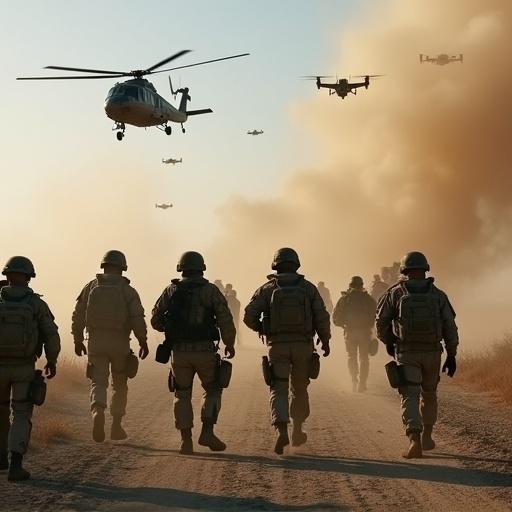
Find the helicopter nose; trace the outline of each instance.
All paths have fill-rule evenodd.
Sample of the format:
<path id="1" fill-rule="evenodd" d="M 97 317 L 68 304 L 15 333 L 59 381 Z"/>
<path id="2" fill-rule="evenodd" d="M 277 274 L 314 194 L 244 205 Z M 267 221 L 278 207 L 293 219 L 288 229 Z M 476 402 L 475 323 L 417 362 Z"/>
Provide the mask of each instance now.
<path id="1" fill-rule="evenodd" d="M 115 120 L 119 119 L 126 109 L 125 102 L 120 99 L 116 98 L 110 98 L 106 100 L 104 107 L 106 113 L 108 117 Z"/>

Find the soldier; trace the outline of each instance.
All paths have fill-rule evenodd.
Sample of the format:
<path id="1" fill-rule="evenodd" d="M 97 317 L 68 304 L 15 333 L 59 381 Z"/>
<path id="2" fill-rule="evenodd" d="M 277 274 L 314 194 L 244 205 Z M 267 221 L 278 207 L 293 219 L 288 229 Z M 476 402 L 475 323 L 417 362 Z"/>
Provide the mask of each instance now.
<path id="1" fill-rule="evenodd" d="M 351 280 L 348 291 L 344 292 L 336 305 L 333 315 L 333 322 L 336 326 L 343 327 L 345 334 L 345 344 L 348 357 L 348 367 L 352 379 L 353 391 L 364 392 L 367 388 L 367 380 L 369 372 L 369 354 L 373 328 L 375 320 L 376 302 L 367 292 L 364 288 L 363 278 L 355 275 Z"/>
<path id="2" fill-rule="evenodd" d="M 112 373 L 112 393 L 110 411 L 112 417 L 111 432 L 111 440 L 122 440 L 127 438 L 127 434 L 123 428 L 121 423 L 126 411 L 128 388 L 127 384 L 128 376 L 134 377 L 137 369 L 137 360 L 130 348 L 130 335 L 132 330 L 139 343 L 139 357 L 144 360 L 149 352 L 147 341 L 147 329 L 144 317 L 144 310 L 138 293 L 130 284 L 130 280 L 122 275 L 127 269 L 126 257 L 121 251 L 111 250 L 104 255 L 101 264 L 103 272 L 85 286 L 78 297 L 72 318 L 72 332 L 76 356 L 88 355 L 87 375 L 91 382 L 90 402 L 93 421 L 92 438 L 97 442 L 103 442 L 105 438 L 105 410 L 107 406 L 107 391 L 109 383 L 109 373 Z M 84 343 L 84 329 L 88 335 L 88 351 Z"/>
<path id="3" fill-rule="evenodd" d="M 402 258 L 400 269 L 405 278 L 389 289 L 379 302 L 376 322 L 378 338 L 386 345 L 387 352 L 398 361 L 402 381 L 400 386 L 402 418 L 410 444 L 409 448 L 403 455 L 406 459 L 422 457 L 422 450 L 431 450 L 436 446 L 432 438 L 432 431 L 437 419 L 437 388 L 440 377 L 442 339 L 448 355 L 442 369 L 452 378 L 456 370 L 456 355 L 458 343 L 458 333 L 455 321 L 455 313 L 446 294 L 434 286 L 434 278 L 426 278 L 426 273 L 431 269 L 426 258 L 421 252 L 410 252 Z"/>
<path id="4" fill-rule="evenodd" d="M 225 347 L 225 356 L 231 360 L 235 355 L 235 345 L 236 330 L 225 298 L 215 284 L 212 284 L 202 276 L 206 268 L 202 254 L 191 251 L 183 254 L 177 265 L 177 271 L 182 273 L 182 279 L 173 279 L 170 284 L 163 292 L 153 308 L 151 324 L 158 331 L 166 333 L 166 338 L 172 345 L 171 369 L 175 384 L 174 414 L 176 428 L 180 430 L 182 440 L 180 450 L 181 454 L 193 454 L 192 430 L 193 426 L 192 391 L 194 377 L 197 372 L 204 390 L 201 414 L 202 428 L 198 443 L 209 448 L 213 451 L 224 451 L 227 445 L 215 435 L 214 429 L 221 407 L 221 399 L 222 389 L 217 380 L 219 360 L 217 352 L 220 339 L 219 330 Z"/>
<path id="5" fill-rule="evenodd" d="M 289 444 L 288 426 L 290 415 L 293 421 L 292 446 L 302 446 L 307 440 L 307 435 L 303 431 L 303 424 L 310 414 L 308 391 L 309 379 L 314 355 L 314 337 L 316 333 L 319 337 L 325 357 L 330 354 L 330 318 L 323 301 L 316 287 L 296 272 L 300 266 L 298 254 L 292 248 L 281 248 L 275 254 L 272 265 L 275 274 L 268 275 L 268 281 L 255 292 L 245 311 L 244 321 L 247 326 L 265 337 L 269 350 L 269 358 L 272 375 L 270 379 L 270 403 L 272 424 L 278 430 L 274 451 L 282 455 L 284 447 Z M 291 403 L 289 404 L 290 376 L 291 378 Z"/>
<path id="6" fill-rule="evenodd" d="M 226 286 L 225 296 L 231 313 L 233 317 L 234 322 L 237 332 L 237 341 L 239 345 L 241 341 L 240 338 L 240 331 L 239 327 L 240 317 L 241 303 L 237 297 L 237 292 L 234 290 L 233 285 L 228 283 Z"/>
<path id="7" fill-rule="evenodd" d="M 318 282 L 318 291 L 323 300 L 327 310 L 330 315 L 332 314 L 333 310 L 333 303 L 332 301 L 330 292 L 323 281 Z"/>
<path id="8" fill-rule="evenodd" d="M 47 361 L 44 370 L 44 375 L 51 380 L 56 374 L 57 361 L 60 350 L 60 339 L 54 318 L 47 304 L 28 286 L 31 279 L 36 277 L 34 266 L 28 258 L 21 256 L 15 256 L 9 259 L 2 272 L 7 278 L 8 284 L 2 287 L 0 293 L 0 470 L 8 470 L 8 481 L 18 481 L 30 478 L 30 473 L 23 468 L 22 461 L 28 447 L 32 425 L 31 421 L 34 402 L 34 388 L 37 382 L 35 367 L 35 362 L 42 354 L 43 347 Z M 9 417 L 12 409 L 12 423 Z M 7 458 L 10 451 L 10 464 Z"/>
<path id="9" fill-rule="evenodd" d="M 381 296 L 386 292 L 389 287 L 388 283 L 384 282 L 379 274 L 375 274 L 373 278 L 371 293 L 372 298 L 377 302 L 378 302 Z"/>
<path id="10" fill-rule="evenodd" d="M 223 295 L 225 295 L 226 291 L 226 289 L 223 284 L 222 281 L 223 280 L 218 279 L 214 281 L 214 285 L 220 290 Z"/>

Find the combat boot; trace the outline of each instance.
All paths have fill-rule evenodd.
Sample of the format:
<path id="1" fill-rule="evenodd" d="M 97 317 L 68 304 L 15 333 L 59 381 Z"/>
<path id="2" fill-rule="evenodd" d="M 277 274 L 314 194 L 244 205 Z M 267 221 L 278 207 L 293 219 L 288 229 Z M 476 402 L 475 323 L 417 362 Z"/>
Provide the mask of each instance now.
<path id="1" fill-rule="evenodd" d="M 186 455 L 194 455 L 193 447 L 192 434 L 192 429 L 180 429 L 181 437 L 181 444 L 179 453 Z"/>
<path id="2" fill-rule="evenodd" d="M 128 436 L 126 432 L 123 428 L 121 424 L 122 418 L 122 416 L 114 416 L 113 419 L 111 427 L 111 439 L 114 440 L 123 440 L 127 438 Z"/>
<path id="3" fill-rule="evenodd" d="M 92 434 L 93 440 L 99 443 L 103 442 L 105 439 L 105 416 L 103 408 L 97 408 L 92 411 L 93 423 L 93 429 Z"/>
<path id="4" fill-rule="evenodd" d="M 426 451 L 435 449 L 435 442 L 432 438 L 432 434 L 433 426 L 431 425 L 424 425 L 422 434 L 421 439 L 422 449 Z"/>
<path id="5" fill-rule="evenodd" d="M 23 458 L 22 454 L 15 452 L 11 452 L 11 456 L 9 468 L 8 473 L 8 481 L 21 481 L 26 480 L 30 478 L 30 473 L 22 467 Z"/>
<path id="6" fill-rule="evenodd" d="M 205 446 L 209 448 L 213 451 L 224 451 L 226 448 L 226 444 L 217 437 L 214 433 L 214 423 L 210 421 L 204 421 L 203 424 L 201 433 L 198 442 L 201 446 Z"/>
<path id="7" fill-rule="evenodd" d="M 293 447 L 297 447 L 303 445 L 307 442 L 307 435 L 306 433 L 302 431 L 302 423 L 295 422 L 293 423 L 292 438 L 292 445 Z"/>
<path id="8" fill-rule="evenodd" d="M 5 450 L 0 450 L 0 470 L 7 470 L 9 467 L 8 452 Z"/>
<path id="9" fill-rule="evenodd" d="M 403 452 L 402 456 L 407 459 L 418 458 L 422 458 L 422 447 L 420 439 L 420 432 L 410 432 L 408 436 L 410 443 L 409 447 L 407 451 Z"/>
<path id="10" fill-rule="evenodd" d="M 288 424 L 285 422 L 280 422 L 275 425 L 278 433 L 274 449 L 275 453 L 282 456 L 285 446 L 289 445 Z"/>

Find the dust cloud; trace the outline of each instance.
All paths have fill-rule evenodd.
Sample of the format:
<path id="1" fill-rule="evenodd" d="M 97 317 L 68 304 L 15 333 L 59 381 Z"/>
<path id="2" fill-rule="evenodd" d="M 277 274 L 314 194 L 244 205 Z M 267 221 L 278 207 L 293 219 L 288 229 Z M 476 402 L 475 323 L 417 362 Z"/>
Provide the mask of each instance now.
<path id="1" fill-rule="evenodd" d="M 508 327 L 510 269 L 512 204 L 510 200 L 512 177 L 510 166 L 512 151 L 512 63 L 509 53 L 512 43 L 512 3 L 507 0 L 460 0 L 454 1 L 392 0 L 367 7 L 360 20 L 339 36 L 339 56 L 328 71 L 342 75 L 383 73 L 387 76 L 371 82 L 370 88 L 344 100 L 321 91 L 310 101 L 291 105 L 293 121 L 306 129 L 307 143 L 315 145 L 317 163 L 304 171 L 292 172 L 275 199 L 255 201 L 235 198 L 221 210 L 223 231 L 209 258 L 236 283 L 242 283 L 246 294 L 265 279 L 274 249 L 288 245 L 297 248 L 302 256 L 304 272 L 312 279 L 325 279 L 336 297 L 353 273 L 368 278 L 383 265 L 388 265 L 409 250 L 422 250 L 427 254 L 438 282 L 452 297 L 460 318 L 462 336 L 472 345 L 485 343 Z M 464 62 L 441 66 L 419 62 L 419 52 L 432 55 L 464 53 Z"/>

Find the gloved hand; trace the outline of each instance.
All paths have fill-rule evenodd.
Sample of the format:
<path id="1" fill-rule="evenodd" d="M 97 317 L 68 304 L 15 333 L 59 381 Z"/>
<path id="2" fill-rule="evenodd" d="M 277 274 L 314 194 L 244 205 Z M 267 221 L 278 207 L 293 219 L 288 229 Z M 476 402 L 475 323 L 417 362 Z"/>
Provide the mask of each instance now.
<path id="1" fill-rule="evenodd" d="M 224 350 L 226 358 L 228 359 L 232 359 L 236 356 L 235 355 L 236 352 L 234 347 L 230 347 L 226 346 Z"/>
<path id="2" fill-rule="evenodd" d="M 395 346 L 393 343 L 390 343 L 386 344 L 386 350 L 389 355 L 394 358 L 395 356 Z"/>
<path id="3" fill-rule="evenodd" d="M 47 362 L 47 363 L 44 368 L 44 372 L 45 376 L 49 379 L 52 379 L 56 374 L 57 373 L 56 368 L 56 363 L 52 362 Z"/>
<path id="4" fill-rule="evenodd" d="M 85 345 L 83 341 L 79 341 L 81 342 L 75 342 L 74 347 L 75 354 L 80 357 L 87 354 L 87 350 Z"/>
<path id="5" fill-rule="evenodd" d="M 323 352 L 323 357 L 328 357 L 330 353 L 330 345 L 329 341 L 324 341 L 320 340 L 321 348 L 321 349 Z"/>
<path id="6" fill-rule="evenodd" d="M 148 342 L 139 342 L 140 347 L 139 350 L 139 358 L 143 360 L 147 357 L 149 353 L 149 349 L 147 343 Z"/>
<path id="7" fill-rule="evenodd" d="M 455 356 L 447 356 L 446 359 L 445 363 L 443 365 L 442 370 L 443 374 L 445 371 L 449 377 L 453 377 L 456 371 L 456 360 Z"/>

